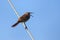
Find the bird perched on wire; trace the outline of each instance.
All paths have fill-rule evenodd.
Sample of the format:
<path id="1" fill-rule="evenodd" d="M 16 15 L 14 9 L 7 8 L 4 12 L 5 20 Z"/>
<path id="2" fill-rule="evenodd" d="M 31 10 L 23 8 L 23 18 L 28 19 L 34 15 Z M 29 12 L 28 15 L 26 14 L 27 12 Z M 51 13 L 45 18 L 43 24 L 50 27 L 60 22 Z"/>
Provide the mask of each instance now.
<path id="1" fill-rule="evenodd" d="M 29 20 L 32 12 L 26 12 L 25 14 L 18 18 L 18 20 L 14 25 L 13 23 L 12 27 L 17 27 L 15 26 L 22 22 L 25 22 Z M 27 28 L 26 26 L 25 28 Z"/>

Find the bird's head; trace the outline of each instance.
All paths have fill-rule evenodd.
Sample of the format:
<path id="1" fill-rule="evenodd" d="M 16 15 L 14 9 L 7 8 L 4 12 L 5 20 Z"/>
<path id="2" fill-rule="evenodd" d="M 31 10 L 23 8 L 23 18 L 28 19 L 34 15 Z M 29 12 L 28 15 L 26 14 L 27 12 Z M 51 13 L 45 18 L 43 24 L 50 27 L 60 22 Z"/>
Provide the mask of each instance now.
<path id="1" fill-rule="evenodd" d="M 33 17 L 31 14 L 33 14 L 33 12 L 26 12 L 26 15 L 29 15 Z"/>

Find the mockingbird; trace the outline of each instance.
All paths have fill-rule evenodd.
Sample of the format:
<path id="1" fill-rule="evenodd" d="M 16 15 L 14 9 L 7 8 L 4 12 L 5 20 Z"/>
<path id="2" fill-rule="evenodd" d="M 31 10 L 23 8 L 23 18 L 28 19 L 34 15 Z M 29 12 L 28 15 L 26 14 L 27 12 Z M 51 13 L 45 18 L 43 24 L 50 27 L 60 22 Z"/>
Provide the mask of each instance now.
<path id="1" fill-rule="evenodd" d="M 29 15 L 33 12 L 26 12 L 25 14 L 18 18 L 18 20 L 14 25 L 13 23 L 12 27 L 17 27 L 15 26 L 19 24 L 19 23 L 28 21 L 31 15 Z M 27 27 L 24 28 L 27 29 Z"/>

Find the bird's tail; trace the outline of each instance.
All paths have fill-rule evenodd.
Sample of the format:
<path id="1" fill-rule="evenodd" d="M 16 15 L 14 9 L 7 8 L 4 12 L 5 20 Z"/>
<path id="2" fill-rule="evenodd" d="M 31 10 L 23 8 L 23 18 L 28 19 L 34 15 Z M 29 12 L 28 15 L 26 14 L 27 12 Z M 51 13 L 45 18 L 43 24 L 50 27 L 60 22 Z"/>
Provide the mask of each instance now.
<path id="1" fill-rule="evenodd" d="M 11 26 L 14 27 L 20 23 L 18 22 L 17 22 L 13 25 Z"/>

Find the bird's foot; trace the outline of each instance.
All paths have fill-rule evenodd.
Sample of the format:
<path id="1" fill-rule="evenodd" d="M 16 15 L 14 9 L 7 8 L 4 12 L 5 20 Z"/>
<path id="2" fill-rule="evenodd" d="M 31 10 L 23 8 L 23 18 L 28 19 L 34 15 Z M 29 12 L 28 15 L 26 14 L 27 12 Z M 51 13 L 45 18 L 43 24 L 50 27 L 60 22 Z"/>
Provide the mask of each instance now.
<path id="1" fill-rule="evenodd" d="M 26 26 L 25 29 L 28 29 Z"/>

